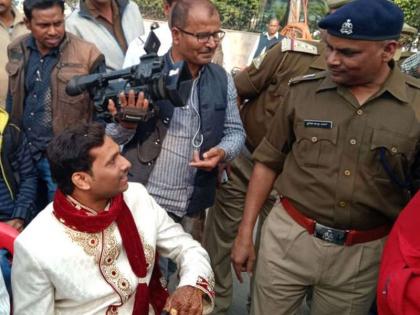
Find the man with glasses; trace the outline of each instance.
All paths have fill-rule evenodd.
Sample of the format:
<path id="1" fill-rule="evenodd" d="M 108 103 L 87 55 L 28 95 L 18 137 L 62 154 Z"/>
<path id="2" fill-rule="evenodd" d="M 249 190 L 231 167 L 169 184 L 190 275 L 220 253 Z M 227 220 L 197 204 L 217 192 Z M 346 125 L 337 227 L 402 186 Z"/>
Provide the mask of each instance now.
<path id="1" fill-rule="evenodd" d="M 146 41 L 149 34 L 147 31 L 147 34 L 139 36 L 136 38 L 129 44 L 124 61 L 123 68 L 126 68 L 138 64 L 140 60 L 140 57 L 146 54 L 144 47 Z M 161 44 L 157 53 L 161 56 L 168 52 L 172 45 L 172 38 L 171 29 L 168 22 L 163 22 L 158 24 L 158 27 L 154 31 L 159 40 Z M 219 44 L 216 49 L 216 51 L 211 61 L 222 66 L 223 66 L 223 52 L 222 45 Z M 172 8 L 176 2 L 176 0 L 163 0 L 163 11 L 165 18 L 169 19 L 169 16 Z"/>
<path id="2" fill-rule="evenodd" d="M 236 104 L 237 96 L 232 77 L 221 67 L 210 62 L 225 33 L 219 29 L 221 25 L 219 14 L 215 6 L 209 0 L 178 0 L 173 6 L 171 12 L 171 28 L 173 44 L 171 50 L 164 56 L 165 66 L 168 70 L 174 62 L 185 60 L 194 79 L 192 91 L 185 107 L 175 107 L 168 101 L 158 101 L 159 117 L 134 125 L 121 124 L 108 126 L 108 132 L 120 144 L 125 143 L 123 154 L 133 165 L 129 175 L 130 181 L 142 182 L 149 192 L 174 220 L 181 223 L 187 232 L 191 233 L 194 238 L 201 241 L 205 214 L 204 210 L 213 204 L 219 164 L 233 159 L 240 151 L 244 143 L 245 135 Z M 121 106 L 142 107 L 148 103 L 140 96 L 136 101 L 132 92 L 128 98 L 122 97 Z"/>

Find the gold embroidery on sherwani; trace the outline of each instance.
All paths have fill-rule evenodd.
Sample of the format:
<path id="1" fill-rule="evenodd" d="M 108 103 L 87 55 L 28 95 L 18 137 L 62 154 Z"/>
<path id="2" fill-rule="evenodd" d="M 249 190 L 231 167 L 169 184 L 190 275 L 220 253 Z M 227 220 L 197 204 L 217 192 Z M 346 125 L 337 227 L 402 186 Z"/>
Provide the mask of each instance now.
<path id="1" fill-rule="evenodd" d="M 116 261 L 120 254 L 120 249 L 118 246 L 114 233 L 116 226 L 114 222 L 102 232 L 98 233 L 86 233 L 77 231 L 66 227 L 66 232 L 74 243 L 77 243 L 89 256 L 93 256 L 96 264 L 98 264 L 102 275 L 107 283 L 112 286 L 121 299 L 121 305 L 111 305 L 107 312 L 110 314 L 118 314 L 118 307 L 126 302 L 134 292 L 128 280 L 123 277 L 116 265 Z M 154 247 L 145 243 L 143 235 L 140 233 L 141 240 L 143 245 L 147 266 L 148 269 L 153 267 L 155 255 Z M 102 244 L 104 244 L 104 248 L 102 248 Z"/>
<path id="2" fill-rule="evenodd" d="M 111 224 L 108 228 L 103 231 L 104 243 L 104 247 L 102 251 L 101 260 L 99 265 L 103 275 L 104 275 L 105 279 L 114 289 L 121 297 L 121 303 L 124 304 L 129 298 L 133 292 L 131 289 L 131 285 L 127 279 L 123 277 L 116 265 L 116 261 L 120 253 L 120 250 L 117 245 L 117 242 L 114 235 L 115 224 Z"/>
<path id="3" fill-rule="evenodd" d="M 130 297 L 133 291 L 129 282 L 126 278 L 123 277 L 116 265 L 116 261 L 119 256 L 120 252 L 115 236 L 114 237 L 115 224 L 113 223 L 101 233 L 86 233 L 73 230 L 69 228 L 66 228 L 66 232 L 73 242 L 77 243 L 89 256 L 93 256 L 96 264 L 98 264 L 102 275 L 107 283 L 113 287 L 113 288 L 120 297 L 121 301 L 121 305 L 125 303 Z M 113 306 L 114 314 L 117 314 L 116 307 Z M 101 247 L 103 243 L 105 247 Z"/>
<path id="4" fill-rule="evenodd" d="M 155 251 L 154 247 L 146 243 L 142 234 L 140 232 L 141 241 L 143 245 L 144 252 L 146 261 L 146 265 L 147 269 L 148 269 L 153 266 L 154 262 Z"/>
<path id="5" fill-rule="evenodd" d="M 101 237 L 101 233 L 87 233 L 76 231 L 66 227 L 66 234 L 70 237 L 73 242 L 78 244 L 89 256 L 94 256 L 95 262 L 98 263 L 100 254 L 100 250 L 98 250 L 99 245 Z"/>

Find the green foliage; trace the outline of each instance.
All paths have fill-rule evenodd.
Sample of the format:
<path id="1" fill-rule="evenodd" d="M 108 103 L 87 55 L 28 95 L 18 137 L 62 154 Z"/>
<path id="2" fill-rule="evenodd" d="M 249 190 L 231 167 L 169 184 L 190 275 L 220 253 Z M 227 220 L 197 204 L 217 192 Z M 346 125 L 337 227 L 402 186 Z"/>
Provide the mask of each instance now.
<path id="1" fill-rule="evenodd" d="M 251 29 L 255 27 L 256 17 L 260 8 L 260 0 L 212 0 L 218 8 L 221 16 L 222 24 L 224 28 L 242 30 L 247 30 Z"/>
<path id="2" fill-rule="evenodd" d="M 222 26 L 224 28 L 230 29 L 247 30 L 253 28 L 256 15 L 257 15 L 260 8 L 260 0 L 213 0 L 219 11 L 221 16 Z M 143 17 L 150 19 L 165 19 L 162 10 L 163 4 L 163 0 L 134 0 L 139 6 L 142 13 Z"/>
<path id="3" fill-rule="evenodd" d="M 159 19 L 164 20 L 165 18 L 163 12 L 163 0 L 134 0 L 138 5 L 142 14 L 143 17 L 149 19 Z"/>
<path id="4" fill-rule="evenodd" d="M 405 22 L 412 26 L 418 28 L 416 29 L 420 29 L 420 0 L 394 0 L 395 3 L 403 10 L 405 17 Z"/>

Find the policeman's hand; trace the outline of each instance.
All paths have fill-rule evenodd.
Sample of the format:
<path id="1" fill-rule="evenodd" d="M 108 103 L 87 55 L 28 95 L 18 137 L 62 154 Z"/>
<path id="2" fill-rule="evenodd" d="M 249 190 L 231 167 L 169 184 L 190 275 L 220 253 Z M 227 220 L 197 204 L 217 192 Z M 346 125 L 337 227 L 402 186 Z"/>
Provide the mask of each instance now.
<path id="1" fill-rule="evenodd" d="M 24 220 L 16 218 L 16 219 L 9 220 L 4 222 L 14 228 L 20 232 L 23 230 Z"/>
<path id="2" fill-rule="evenodd" d="M 182 286 L 175 290 L 175 291 L 167 300 L 164 309 L 168 314 L 173 315 L 202 315 L 203 311 L 203 292 L 199 289 L 192 286 Z"/>
<path id="3" fill-rule="evenodd" d="M 239 282 L 243 283 L 241 272 L 247 272 L 252 276 L 253 268 L 256 259 L 255 250 L 253 245 L 252 236 L 248 237 L 244 237 L 239 233 L 236 238 L 233 245 L 231 252 L 231 260 L 237 277 Z"/>
<path id="4" fill-rule="evenodd" d="M 137 108 L 147 110 L 149 106 L 149 102 L 144 96 L 144 92 L 139 92 L 138 96 L 136 101 L 135 91 L 130 90 L 127 97 L 123 91 L 119 95 L 119 101 L 121 108 L 128 107 Z M 117 109 L 114 102 L 110 99 L 108 103 L 108 110 L 115 119 L 117 116 Z M 137 128 L 137 123 L 128 122 L 120 121 L 120 125 L 128 129 L 133 129 Z"/>
<path id="5" fill-rule="evenodd" d="M 210 171 L 214 169 L 218 164 L 224 160 L 225 156 L 225 151 L 220 148 L 214 147 L 209 150 L 203 154 L 203 159 L 201 160 L 197 151 L 194 152 L 193 160 L 189 165 L 193 167 L 207 171 Z"/>

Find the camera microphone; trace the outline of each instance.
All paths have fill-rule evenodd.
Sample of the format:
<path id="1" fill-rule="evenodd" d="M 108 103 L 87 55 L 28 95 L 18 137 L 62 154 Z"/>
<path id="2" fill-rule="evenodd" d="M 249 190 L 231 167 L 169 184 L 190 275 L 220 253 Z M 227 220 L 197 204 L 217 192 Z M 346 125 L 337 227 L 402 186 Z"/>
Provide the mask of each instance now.
<path id="1" fill-rule="evenodd" d="M 72 78 L 68 83 L 65 89 L 66 93 L 70 96 L 75 96 L 79 95 L 84 92 L 85 89 L 79 85 L 76 78 Z"/>

